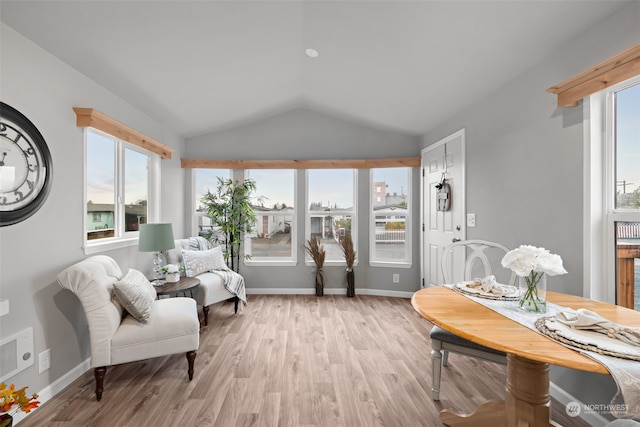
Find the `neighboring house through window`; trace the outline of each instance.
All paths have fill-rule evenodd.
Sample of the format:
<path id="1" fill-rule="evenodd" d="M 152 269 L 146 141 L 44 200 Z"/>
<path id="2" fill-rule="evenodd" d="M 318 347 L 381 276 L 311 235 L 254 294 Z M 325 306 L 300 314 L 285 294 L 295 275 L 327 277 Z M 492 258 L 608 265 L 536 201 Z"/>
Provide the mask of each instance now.
<path id="1" fill-rule="evenodd" d="M 307 171 L 307 191 L 305 241 L 312 235 L 319 237 L 326 252 L 325 265 L 345 265 L 344 257 L 339 244 L 340 239 L 347 234 L 351 234 L 354 244 L 354 248 L 357 253 L 356 194 L 356 169 L 312 169 Z M 309 265 L 314 265 L 307 253 L 305 262 Z"/>
<path id="2" fill-rule="evenodd" d="M 86 131 L 85 151 L 86 155 L 85 227 L 85 252 L 90 253 L 122 246 L 134 245 L 137 241 L 139 225 L 155 220 L 157 216 L 159 177 L 159 156 L 89 127 Z"/>
<path id="3" fill-rule="evenodd" d="M 297 171 L 292 169 L 255 169 L 245 171 L 247 179 L 253 180 L 256 184 L 256 192 L 252 195 L 262 200 L 255 206 L 256 220 L 253 233 L 245 235 L 245 254 L 250 257 L 244 262 L 248 265 L 295 265 L 297 256 L 297 248 L 295 247 L 297 226 L 296 221 L 296 177 Z"/>
<path id="4" fill-rule="evenodd" d="M 374 266 L 411 267 L 411 232 L 410 210 L 411 196 L 411 168 L 407 167 L 399 168 L 379 168 L 370 170 L 371 189 L 370 226 L 370 264 Z"/>

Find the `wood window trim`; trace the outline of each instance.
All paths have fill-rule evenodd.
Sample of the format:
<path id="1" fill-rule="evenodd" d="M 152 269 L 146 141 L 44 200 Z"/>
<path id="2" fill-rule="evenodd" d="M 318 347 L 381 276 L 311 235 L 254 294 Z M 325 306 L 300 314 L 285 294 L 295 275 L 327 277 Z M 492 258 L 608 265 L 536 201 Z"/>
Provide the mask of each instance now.
<path id="1" fill-rule="evenodd" d="M 577 106 L 580 100 L 599 91 L 633 77 L 640 75 L 640 43 L 570 78 L 547 89 L 547 92 L 557 94 L 557 103 L 558 107 L 573 107 Z"/>
<path id="2" fill-rule="evenodd" d="M 162 159 L 171 159 L 172 153 L 176 150 L 132 128 L 93 108 L 78 108 L 74 107 L 73 109 L 76 114 L 78 127 L 92 127 L 127 142 L 159 155 Z"/>
<path id="3" fill-rule="evenodd" d="M 406 167 L 420 167 L 420 157 L 404 157 L 402 158 L 366 159 L 302 160 L 217 160 L 195 159 L 181 158 L 181 168 L 224 169 L 360 169 L 383 168 Z"/>

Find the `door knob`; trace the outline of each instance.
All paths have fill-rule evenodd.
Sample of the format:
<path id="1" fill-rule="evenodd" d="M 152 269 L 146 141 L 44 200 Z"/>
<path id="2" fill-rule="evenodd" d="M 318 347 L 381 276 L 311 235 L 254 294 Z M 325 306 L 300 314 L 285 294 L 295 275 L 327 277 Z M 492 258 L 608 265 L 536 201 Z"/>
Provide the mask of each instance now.
<path id="1" fill-rule="evenodd" d="M 459 238 L 453 238 L 452 241 L 452 242 L 456 243 L 454 242 L 458 242 L 462 240 Z"/>

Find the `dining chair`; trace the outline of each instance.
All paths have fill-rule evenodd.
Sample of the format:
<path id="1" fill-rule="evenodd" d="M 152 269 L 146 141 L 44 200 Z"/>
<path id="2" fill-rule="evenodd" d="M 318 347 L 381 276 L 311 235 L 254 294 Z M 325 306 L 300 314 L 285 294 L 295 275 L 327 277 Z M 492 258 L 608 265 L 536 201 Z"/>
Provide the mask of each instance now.
<path id="1" fill-rule="evenodd" d="M 441 264 L 444 282 L 452 285 L 452 257 L 464 255 L 465 259 L 462 280 L 470 280 L 476 277 L 485 277 L 493 274 L 492 264 L 498 262 L 510 250 L 501 244 L 482 240 L 466 240 L 453 243 L 445 248 L 442 255 Z M 453 352 L 467 356 L 474 357 L 497 363 L 506 364 L 506 354 L 502 352 L 471 342 L 435 325 L 430 332 L 432 367 L 432 400 L 439 400 L 442 366 L 448 366 L 448 353 Z M 515 273 L 511 272 L 507 284 L 513 285 L 515 281 Z"/>

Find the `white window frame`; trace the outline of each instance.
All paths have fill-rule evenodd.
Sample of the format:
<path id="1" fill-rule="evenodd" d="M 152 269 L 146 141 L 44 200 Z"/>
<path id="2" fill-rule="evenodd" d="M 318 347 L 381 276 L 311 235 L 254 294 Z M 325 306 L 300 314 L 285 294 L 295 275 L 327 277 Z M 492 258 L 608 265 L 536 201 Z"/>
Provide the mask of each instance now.
<path id="1" fill-rule="evenodd" d="M 370 191 L 369 214 L 370 261 L 369 262 L 370 266 L 375 267 L 408 268 L 412 267 L 412 241 L 411 237 L 412 217 L 411 213 L 413 200 L 413 194 L 411 185 L 413 172 L 411 167 L 406 167 L 407 171 L 407 207 L 405 219 L 405 259 L 396 261 L 374 258 L 375 250 L 376 215 L 374 211 L 374 195 L 380 191 L 377 187 L 375 192 Z M 374 178 L 374 169 L 370 169 L 369 178 L 369 188 L 373 188 Z"/>
<path id="2" fill-rule="evenodd" d="M 616 300 L 616 261 L 614 224 L 619 221 L 640 221 L 640 212 L 623 209 L 615 209 L 614 164 L 615 160 L 614 131 L 614 93 L 634 85 L 640 84 L 640 75 L 592 95 L 583 101 L 584 153 L 584 229 L 583 276 L 584 282 L 583 295 L 589 298 L 615 304 Z"/>
<path id="3" fill-rule="evenodd" d="M 147 223 L 158 222 L 160 209 L 160 156 L 152 152 L 148 151 L 94 128 L 85 127 L 83 134 L 83 216 L 82 222 L 83 244 L 84 253 L 87 255 L 115 249 L 133 246 L 138 244 L 138 231 L 124 232 L 124 152 L 125 148 L 141 153 L 149 157 L 148 183 L 147 218 Z M 114 228 L 115 237 L 93 240 L 87 240 L 87 186 L 88 182 L 87 175 L 87 147 L 89 131 L 111 139 L 115 142 L 115 185 Z"/>
<path id="4" fill-rule="evenodd" d="M 358 199 L 358 169 L 351 169 L 353 174 L 353 211 L 343 213 L 341 214 L 351 215 L 351 233 L 354 249 L 356 252 L 356 259 L 353 266 L 357 266 L 359 261 L 358 252 L 358 215 L 357 217 L 358 207 L 357 203 Z M 309 170 L 305 170 L 305 244 L 310 239 L 311 223 L 311 219 L 309 206 L 311 201 L 309 195 Z M 325 260 L 324 266 L 346 266 L 346 262 L 343 257 L 340 261 L 332 260 Z M 315 263 L 305 251 L 305 266 L 315 266 Z"/>
<path id="5" fill-rule="evenodd" d="M 293 169 L 293 183 L 294 209 L 290 214 L 293 218 L 291 226 L 291 236 L 292 248 L 290 257 L 268 257 L 244 259 L 244 265 L 248 267 L 251 266 L 261 266 L 272 267 L 293 266 L 297 265 L 297 255 L 298 251 L 295 246 L 297 241 L 298 217 L 298 205 L 299 207 L 297 192 L 298 170 Z M 251 236 L 245 235 L 244 238 L 244 249 L 245 255 L 252 256 L 251 251 Z M 244 170 L 244 176 L 246 180 L 249 170 Z M 270 217 L 276 215 L 266 214 Z"/>

